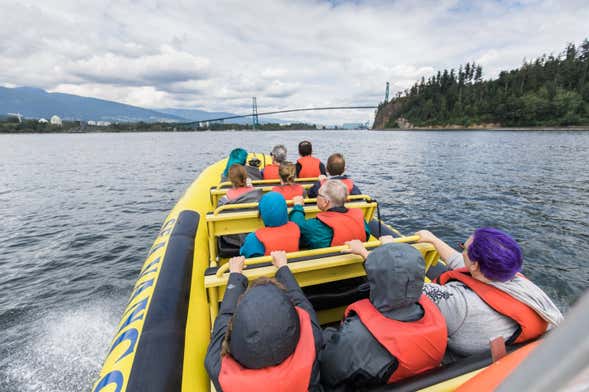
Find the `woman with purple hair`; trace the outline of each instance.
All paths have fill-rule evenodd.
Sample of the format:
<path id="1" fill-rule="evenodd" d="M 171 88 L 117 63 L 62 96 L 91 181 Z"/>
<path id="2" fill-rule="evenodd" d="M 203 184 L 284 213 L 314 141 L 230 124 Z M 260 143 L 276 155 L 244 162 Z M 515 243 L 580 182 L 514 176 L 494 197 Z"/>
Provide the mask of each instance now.
<path id="1" fill-rule="evenodd" d="M 507 344 L 520 343 L 536 338 L 552 327 L 558 325 L 563 319 L 561 312 L 541 289 L 521 274 L 523 259 L 522 251 L 516 241 L 506 233 L 494 228 L 478 228 L 460 247 L 464 250 L 461 254 L 427 230 L 417 232 L 423 242 L 432 243 L 450 270 L 441 274 L 434 282 L 424 285 L 424 292 L 438 307 L 447 321 L 448 333 L 448 347 L 452 353 L 462 356 L 486 352 L 492 339 L 503 337 Z"/>

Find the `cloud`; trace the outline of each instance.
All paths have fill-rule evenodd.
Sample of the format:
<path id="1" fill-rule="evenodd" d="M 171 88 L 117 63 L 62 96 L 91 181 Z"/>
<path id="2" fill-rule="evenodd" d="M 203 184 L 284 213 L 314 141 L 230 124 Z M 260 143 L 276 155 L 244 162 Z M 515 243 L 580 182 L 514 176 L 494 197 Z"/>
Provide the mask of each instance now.
<path id="1" fill-rule="evenodd" d="M 300 86 L 300 83 L 288 83 L 282 82 L 278 80 L 273 80 L 271 84 L 265 89 L 265 95 L 274 98 L 286 98 L 291 96 L 297 92 Z"/>
<path id="2" fill-rule="evenodd" d="M 64 71 L 72 74 L 84 80 L 92 82 L 128 86 L 151 86 L 160 87 L 165 91 L 167 84 L 205 79 L 209 73 L 209 59 L 202 57 L 194 56 L 189 53 L 178 51 L 169 46 L 163 46 L 158 54 L 135 57 L 129 57 L 108 53 L 94 55 L 88 59 L 82 59 L 71 63 L 66 66 Z"/>
<path id="3" fill-rule="evenodd" d="M 257 96 L 259 110 L 336 105 L 376 104 L 384 98 L 385 82 L 390 81 L 392 95 L 409 87 L 423 76 L 427 77 L 441 69 L 475 61 L 483 65 L 485 78 L 496 76 L 500 70 L 520 66 L 523 60 L 563 49 L 567 42 L 578 42 L 588 36 L 585 21 L 589 19 L 589 8 L 584 1 L 525 0 L 516 3 L 502 2 L 451 0 L 413 2 L 409 0 L 337 1 L 303 0 L 295 2 L 284 0 L 261 0 L 254 3 L 235 0 L 212 2 L 161 2 L 150 0 L 125 0 L 111 3 L 52 0 L 37 2 L 0 2 L 0 10 L 4 16 L 0 36 L 0 85 L 26 85 L 119 101 L 152 108 L 169 106 L 241 113 L 251 111 L 251 96 Z M 373 110 L 292 114 L 293 119 L 335 123 L 370 120 Z"/>

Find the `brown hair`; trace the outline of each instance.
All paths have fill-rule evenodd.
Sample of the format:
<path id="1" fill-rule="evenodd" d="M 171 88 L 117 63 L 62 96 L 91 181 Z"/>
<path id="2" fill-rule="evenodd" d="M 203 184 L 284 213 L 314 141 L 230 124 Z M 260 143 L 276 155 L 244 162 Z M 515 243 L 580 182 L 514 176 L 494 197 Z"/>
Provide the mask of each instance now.
<path id="1" fill-rule="evenodd" d="M 280 163 L 279 171 L 279 175 L 283 183 L 287 184 L 291 184 L 295 182 L 294 181 L 296 176 L 296 166 L 292 163 L 287 161 L 283 161 L 285 162 Z"/>
<path id="2" fill-rule="evenodd" d="M 229 179 L 233 185 L 233 186 L 237 188 L 246 186 L 246 181 L 248 177 L 245 167 L 239 164 L 233 164 L 229 170 Z"/>
<path id="3" fill-rule="evenodd" d="M 306 141 L 301 141 L 298 146 L 299 154 L 302 156 L 307 156 L 312 154 L 312 145 L 310 141 L 308 141 L 304 140 Z"/>
<path id="4" fill-rule="evenodd" d="M 248 291 L 253 287 L 271 284 L 286 292 L 287 290 L 285 286 L 274 278 L 260 277 L 253 281 L 248 289 Z M 222 357 L 226 355 L 230 354 L 230 344 L 232 329 L 233 315 L 227 325 L 227 329 L 222 343 L 221 352 Z M 247 293 L 247 291 L 238 298 L 237 306 L 241 300 Z"/>
<path id="5" fill-rule="evenodd" d="M 345 170 L 345 161 L 343 155 L 339 153 L 333 153 L 328 159 L 326 168 L 328 173 L 333 176 L 335 176 L 343 174 Z"/>

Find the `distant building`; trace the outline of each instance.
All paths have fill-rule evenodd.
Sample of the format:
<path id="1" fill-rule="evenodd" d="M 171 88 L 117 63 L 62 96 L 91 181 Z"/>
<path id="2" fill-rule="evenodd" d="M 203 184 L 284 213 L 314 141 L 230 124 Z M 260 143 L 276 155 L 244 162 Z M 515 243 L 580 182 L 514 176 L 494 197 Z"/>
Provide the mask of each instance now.
<path id="1" fill-rule="evenodd" d="M 42 118 L 38 120 L 38 123 L 45 124 L 46 124 L 50 121 L 46 120 L 48 119 Z"/>
<path id="2" fill-rule="evenodd" d="M 56 115 L 53 115 L 50 120 L 51 125 L 62 126 L 62 121 L 60 117 Z"/>
<path id="3" fill-rule="evenodd" d="M 342 129 L 348 130 L 355 129 L 366 129 L 368 128 L 368 124 L 366 123 L 345 123 L 342 125 Z"/>
<path id="4" fill-rule="evenodd" d="M 97 122 L 93 120 L 91 120 L 86 123 L 91 126 L 96 126 L 97 124 Z"/>
<path id="5" fill-rule="evenodd" d="M 111 122 L 107 121 L 97 121 L 96 124 L 98 126 L 110 126 L 111 124 Z"/>

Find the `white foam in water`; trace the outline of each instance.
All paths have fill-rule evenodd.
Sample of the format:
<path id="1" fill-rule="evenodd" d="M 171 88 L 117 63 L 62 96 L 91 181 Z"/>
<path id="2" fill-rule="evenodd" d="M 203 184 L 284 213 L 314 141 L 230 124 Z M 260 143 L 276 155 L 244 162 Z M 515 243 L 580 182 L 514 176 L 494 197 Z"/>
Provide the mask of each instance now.
<path id="1" fill-rule="evenodd" d="M 22 345 L 18 351 L 9 355 L 5 377 L 0 383 L 4 385 L 1 389 L 12 388 L 17 391 L 89 391 L 99 372 L 121 314 L 123 304 L 104 301 L 94 301 L 86 306 L 42 317 L 30 324 L 32 339 Z"/>

